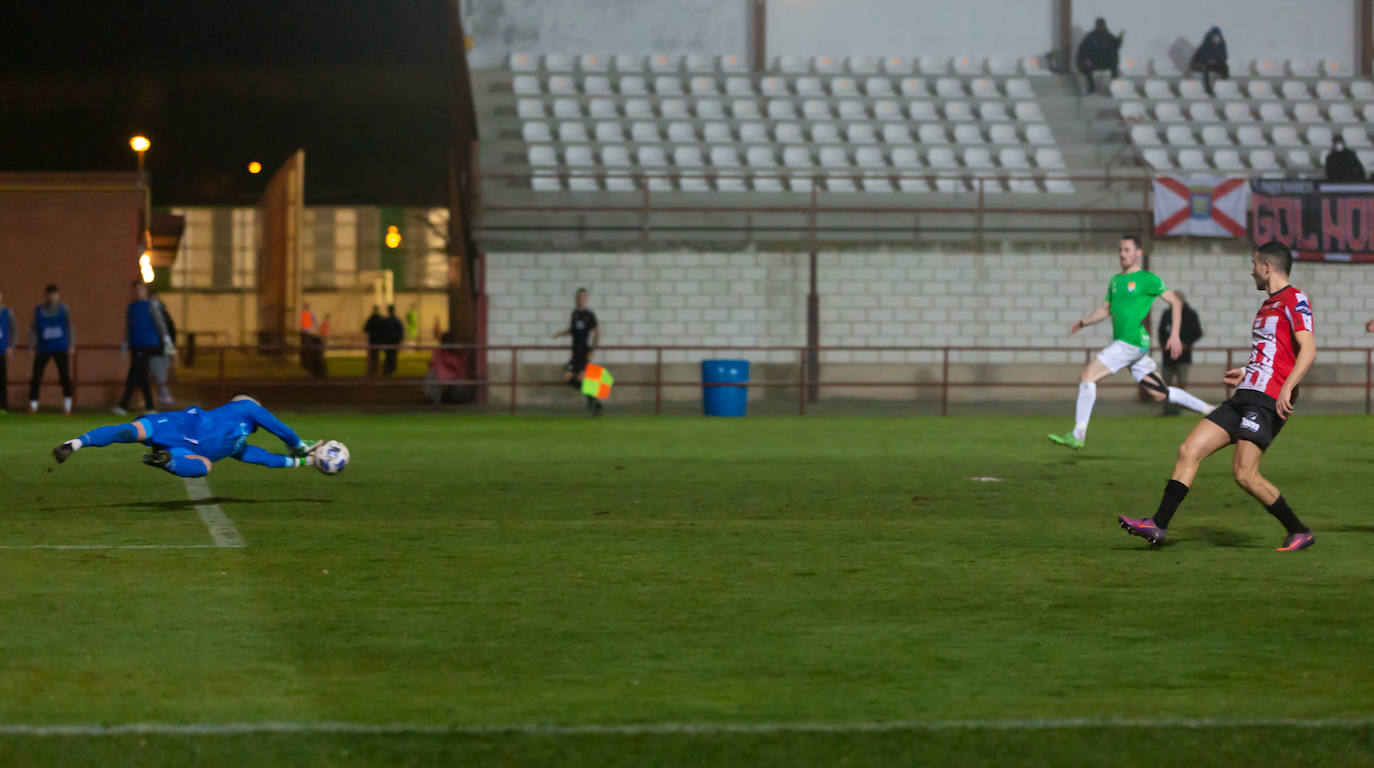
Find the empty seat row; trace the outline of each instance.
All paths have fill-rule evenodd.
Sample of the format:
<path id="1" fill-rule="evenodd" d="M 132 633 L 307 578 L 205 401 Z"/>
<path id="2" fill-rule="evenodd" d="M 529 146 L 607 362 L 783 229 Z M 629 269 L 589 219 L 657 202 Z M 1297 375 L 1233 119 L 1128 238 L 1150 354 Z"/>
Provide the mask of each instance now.
<path id="1" fill-rule="evenodd" d="M 512 89 L 518 96 L 547 94 L 558 95 L 645 95 L 680 96 L 688 93 L 698 96 L 736 95 L 741 96 L 763 95 L 768 96 L 857 96 L 882 97 L 900 94 L 910 97 L 934 95 L 949 98 L 1035 98 L 1029 79 L 1011 78 L 1004 81 L 983 77 L 966 81 L 951 77 L 943 77 L 930 81 L 921 77 L 892 78 L 874 75 L 863 79 L 843 77 L 829 79 L 807 76 L 792 79 L 776 76 L 755 79 L 743 76 L 726 77 L 722 80 L 706 76 L 690 77 L 685 81 L 675 76 L 660 75 L 652 78 L 636 75 L 627 75 L 615 79 L 601 75 L 591 75 L 581 78 L 565 75 L 555 75 L 543 80 L 534 75 L 517 75 L 512 82 Z"/>
<path id="2" fill-rule="evenodd" d="M 1223 148 L 1208 153 L 1201 149 L 1191 148 L 1180 149 L 1172 156 L 1169 150 L 1161 147 L 1148 147 L 1141 150 L 1142 159 L 1151 167 L 1158 170 L 1180 169 L 1185 170 L 1206 170 L 1211 169 L 1240 172 L 1250 170 L 1261 172 L 1280 171 L 1308 172 L 1324 163 L 1329 150 L 1286 149 L 1277 151 L 1268 149 L 1256 149 L 1247 151 Z M 1367 168 L 1374 165 L 1374 150 L 1363 150 L 1357 154 Z"/>
<path id="3" fill-rule="evenodd" d="M 859 100 L 804 99 L 799 103 L 790 99 L 769 99 L 761 109 L 758 101 L 753 99 L 735 99 L 727 103 L 714 99 L 663 99 L 656 102 L 646 99 L 629 99 L 619 103 L 612 99 L 590 99 L 586 103 L 574 98 L 552 99 L 552 117 L 574 119 L 587 116 L 604 119 L 628 118 L 633 119 L 683 119 L 694 116 L 701 119 L 723 119 L 728 117 L 740 120 L 762 119 L 787 120 L 799 119 L 822 120 L 838 118 L 850 120 L 893 120 L 1006 121 L 1039 122 L 1045 119 L 1037 101 L 1019 101 L 1009 106 L 1002 102 L 986 102 L 913 100 L 904 105 L 896 100 L 879 100 L 871 105 Z M 517 115 L 526 120 L 547 118 L 551 113 L 540 99 L 521 99 L 517 104 Z"/>
<path id="4" fill-rule="evenodd" d="M 1356 105 L 1346 102 L 1339 102 L 1326 105 L 1310 102 L 1302 102 L 1292 105 L 1291 111 L 1283 104 L 1276 102 L 1262 102 L 1255 111 L 1249 104 L 1237 102 L 1226 103 L 1219 114 L 1216 106 L 1210 102 L 1193 102 L 1182 106 L 1174 101 L 1162 101 L 1154 104 L 1152 108 L 1141 102 L 1125 102 L 1120 107 L 1120 115 L 1127 121 L 1155 120 L 1161 122 L 1189 121 L 1203 123 L 1221 122 L 1248 123 L 1259 121 L 1272 124 L 1280 124 L 1289 122 L 1306 123 L 1331 122 L 1337 123 L 1374 122 L 1374 104 L 1365 104 L 1356 113 Z"/>
<path id="5" fill-rule="evenodd" d="M 981 58 L 964 56 L 950 57 L 930 55 L 921 57 L 860 55 L 847 57 L 782 55 L 773 58 L 768 71 L 789 74 L 841 74 L 864 75 L 884 73 L 895 75 L 913 74 L 1010 75 L 1020 74 L 1037 75 L 1049 74 L 1041 57 L 1016 59 L 1004 57 Z M 620 54 L 609 56 L 594 54 L 573 55 L 520 53 L 511 53 L 508 59 L 509 68 L 514 72 L 587 73 L 624 72 L 686 73 L 748 72 L 748 60 L 737 54 Z"/>
<path id="6" fill-rule="evenodd" d="M 1194 132 L 1192 125 L 1167 125 L 1164 138 L 1170 146 L 1192 146 L 1200 143 L 1209 146 L 1228 146 L 1234 143 L 1248 146 L 1264 146 L 1270 144 L 1283 147 L 1299 147 L 1305 145 L 1317 147 L 1330 147 L 1334 134 L 1330 127 L 1323 125 L 1308 126 L 1300 137 L 1297 127 L 1280 125 L 1272 128 L 1267 138 L 1261 126 L 1242 126 L 1236 130 L 1234 142 L 1229 131 L 1221 125 L 1204 126 L 1200 132 Z M 1347 145 L 1353 148 L 1371 146 L 1371 140 L 1362 124 L 1339 127 L 1339 134 Z M 1164 143 L 1153 125 L 1134 125 L 1130 132 L 1132 142 L 1138 146 L 1158 146 Z"/>
<path id="7" fill-rule="evenodd" d="M 1307 59 L 1292 59 L 1285 61 L 1264 58 L 1248 61 L 1234 61 L 1231 71 L 1239 75 L 1251 74 L 1267 78 L 1288 76 L 1300 78 L 1314 78 L 1324 75 L 1330 77 L 1351 77 L 1354 73 L 1353 62 L 1336 59 L 1326 59 L 1319 61 Z M 1184 69 L 1179 67 L 1173 60 L 1165 58 L 1148 59 L 1129 57 L 1120 60 L 1119 73 L 1125 77 L 1175 76 L 1184 74 Z"/>
<path id="8" fill-rule="evenodd" d="M 561 121 L 554 126 L 542 121 L 526 121 L 522 127 L 522 139 L 531 143 L 552 141 L 555 137 L 562 142 L 585 142 L 593 140 L 602 143 L 659 143 L 665 140 L 674 143 L 687 143 L 702 140 L 708 143 L 765 143 L 798 144 L 804 143 L 901 144 L 983 144 L 1012 145 L 1025 143 L 1039 145 L 1054 144 L 1053 138 L 1045 124 L 1029 124 L 1023 133 L 1012 123 L 994 123 L 986 127 L 973 123 L 960 123 L 951 127 L 939 122 L 924 123 L 913 126 L 905 122 L 876 125 L 866 122 L 855 122 L 842 125 L 826 122 L 814 123 L 780 122 L 770 125 L 760 122 L 746 122 L 735 126 L 725 122 L 706 122 L 699 127 L 690 121 L 674 121 L 666 123 L 666 131 L 656 122 L 643 121 L 630 123 L 628 135 L 624 126 L 618 121 L 597 121 L 590 132 L 584 121 Z"/>
<path id="9" fill-rule="evenodd" d="M 1292 101 L 1303 101 L 1315 98 L 1324 100 L 1359 99 L 1374 99 L 1374 82 L 1363 80 L 1338 81 L 1334 80 L 1322 80 L 1312 84 L 1296 80 L 1277 82 L 1261 79 L 1252 79 L 1242 84 L 1233 80 L 1221 80 L 1214 84 L 1215 98 L 1223 100 L 1245 99 L 1272 100 L 1280 98 Z M 1114 79 L 1109 85 L 1110 94 L 1119 99 L 1132 99 L 1142 97 L 1153 99 L 1172 99 L 1178 97 L 1189 99 L 1211 99 L 1200 81 L 1191 79 L 1175 81 L 1159 79 L 1134 80 Z"/>
<path id="10" fill-rule="evenodd" d="M 887 152 L 875 147 L 860 147 L 852 153 L 841 147 L 823 147 L 814 152 L 807 147 L 785 147 L 778 155 L 772 147 L 764 146 L 749 147 L 742 156 L 734 146 L 715 146 L 704 152 L 695 143 L 673 147 L 645 146 L 632 153 L 624 146 L 607 146 L 600 149 L 601 164 L 614 167 L 628 166 L 633 156 L 642 167 L 656 167 L 669 161 L 680 167 L 740 167 L 769 168 L 781 166 L 792 168 L 884 168 L 985 169 L 1030 170 L 1034 169 L 1062 171 L 1066 166 L 1058 149 L 1042 148 L 1030 156 L 1021 148 L 1011 147 L 995 151 L 985 148 L 967 148 L 960 151 L 945 147 L 934 147 L 925 151 L 925 158 L 915 147 L 899 147 Z M 529 148 L 528 157 L 531 167 L 558 166 L 556 148 L 549 145 L 534 145 Z M 564 147 L 564 157 L 568 166 L 596 165 L 596 153 L 588 146 Z"/>

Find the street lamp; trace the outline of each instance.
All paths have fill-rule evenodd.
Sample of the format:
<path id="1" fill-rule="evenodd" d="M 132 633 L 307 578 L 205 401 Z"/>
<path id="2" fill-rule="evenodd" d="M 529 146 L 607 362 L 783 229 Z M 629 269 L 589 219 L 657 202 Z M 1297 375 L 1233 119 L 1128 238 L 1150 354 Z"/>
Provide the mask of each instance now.
<path id="1" fill-rule="evenodd" d="M 149 139 L 141 135 L 136 135 L 129 140 L 130 147 L 136 152 L 138 160 L 138 186 L 144 191 L 144 200 L 143 205 L 144 213 L 143 230 L 141 240 L 145 247 L 150 244 L 151 212 L 151 194 L 149 185 L 145 182 L 144 169 L 144 154 L 150 147 Z M 145 283 L 153 283 L 153 274 L 151 262 L 151 252 L 145 250 L 140 256 L 140 271 Z"/>
<path id="2" fill-rule="evenodd" d="M 144 154 L 150 147 L 150 140 L 140 134 L 130 138 L 129 145 L 137 153 L 138 159 L 138 167 L 140 174 L 143 172 L 144 164 Z"/>

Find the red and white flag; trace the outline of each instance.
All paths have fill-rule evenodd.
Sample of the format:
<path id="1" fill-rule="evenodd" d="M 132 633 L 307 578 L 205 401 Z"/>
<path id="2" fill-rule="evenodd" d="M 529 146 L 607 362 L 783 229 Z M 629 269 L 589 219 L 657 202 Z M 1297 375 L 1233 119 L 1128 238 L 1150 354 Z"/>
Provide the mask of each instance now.
<path id="1" fill-rule="evenodd" d="M 1159 236 L 1186 235 L 1242 238 L 1246 236 L 1245 222 L 1249 204 L 1250 186 L 1246 178 L 1223 178 L 1200 176 L 1181 178 L 1160 176 L 1153 179 L 1154 203 L 1154 235 Z"/>

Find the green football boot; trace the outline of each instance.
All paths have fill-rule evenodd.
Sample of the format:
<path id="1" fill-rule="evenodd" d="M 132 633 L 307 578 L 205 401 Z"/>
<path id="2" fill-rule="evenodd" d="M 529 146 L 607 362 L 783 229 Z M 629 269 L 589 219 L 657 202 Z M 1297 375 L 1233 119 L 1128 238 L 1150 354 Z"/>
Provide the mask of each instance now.
<path id="1" fill-rule="evenodd" d="M 1052 442 L 1075 450 L 1081 452 L 1085 446 L 1085 442 L 1076 438 L 1071 432 L 1061 435 L 1051 434 L 1047 436 Z"/>

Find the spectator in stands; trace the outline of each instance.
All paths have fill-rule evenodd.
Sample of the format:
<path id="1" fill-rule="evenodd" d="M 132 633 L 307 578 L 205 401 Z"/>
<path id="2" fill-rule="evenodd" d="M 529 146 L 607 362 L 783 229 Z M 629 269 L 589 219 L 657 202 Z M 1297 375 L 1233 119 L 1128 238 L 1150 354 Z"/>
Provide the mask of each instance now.
<path id="1" fill-rule="evenodd" d="M 405 327 L 402 321 L 396 314 L 395 304 L 388 306 L 388 315 L 384 320 L 385 335 L 383 343 L 389 346 L 384 352 L 383 376 L 390 376 L 397 370 L 397 361 L 398 347 L 405 341 Z"/>
<path id="2" fill-rule="evenodd" d="M 385 344 L 386 332 L 386 321 L 381 312 L 379 306 L 374 305 L 372 313 L 366 321 L 363 330 L 368 339 L 367 364 L 367 376 L 374 376 L 378 373 L 380 352 L 379 346 Z"/>
<path id="3" fill-rule="evenodd" d="M 1204 87 L 1208 95 L 1214 95 L 1212 80 L 1214 73 L 1219 80 L 1229 78 L 1229 69 L 1226 43 L 1219 27 L 1214 26 L 1208 32 L 1192 57 L 1189 70 L 1202 73 Z"/>
<path id="4" fill-rule="evenodd" d="M 123 393 L 117 406 L 111 409 L 114 414 L 123 415 L 127 413 L 136 387 L 141 390 L 147 413 L 156 410 L 150 379 L 150 360 L 154 354 L 160 354 L 169 340 L 160 312 L 149 299 L 148 286 L 141 280 L 137 279 L 133 281 L 134 300 L 126 307 L 126 338 L 123 344 L 123 351 L 129 358 L 129 367 Z"/>
<path id="5" fill-rule="evenodd" d="M 1344 141 L 1339 135 L 1333 138 L 1332 147 L 1325 160 L 1326 180 L 1346 182 L 1365 180 L 1365 170 L 1356 153 L 1345 146 Z"/>
<path id="6" fill-rule="evenodd" d="M 15 325 L 13 313 L 3 302 L 3 294 L 0 292 L 0 415 L 7 415 L 8 403 L 8 360 L 12 354 L 13 342 L 15 334 Z"/>
<path id="7" fill-rule="evenodd" d="M 168 384 L 170 368 L 176 353 L 177 331 L 172 317 L 158 291 L 154 289 L 149 292 L 149 300 L 161 316 L 167 335 L 167 342 L 163 346 L 159 353 L 150 358 L 149 367 L 156 397 L 161 404 L 170 405 L 175 402 L 170 393 Z"/>
<path id="8" fill-rule="evenodd" d="M 1194 344 L 1203 337 L 1203 332 L 1197 312 L 1189 305 L 1183 292 L 1179 290 L 1174 291 L 1182 303 L 1180 340 L 1182 341 L 1182 350 L 1178 357 L 1171 357 L 1166 349 L 1163 354 L 1163 362 L 1162 377 L 1166 385 L 1187 389 L 1188 371 L 1192 362 L 1191 351 Z M 1167 339 L 1172 336 L 1172 313 L 1165 311 L 1161 316 L 1158 328 L 1159 333 L 1158 338 Z M 1181 413 L 1180 407 L 1165 400 L 1162 415 L 1177 415 Z"/>
<path id="9" fill-rule="evenodd" d="M 1093 73 L 1102 70 L 1109 70 L 1113 78 L 1119 77 L 1119 50 L 1124 38 L 1124 33 L 1114 36 L 1109 32 L 1104 18 L 1096 18 L 1094 29 L 1086 35 L 1080 44 L 1075 58 L 1078 69 L 1085 79 L 1087 93 L 1092 94 L 1096 91 Z"/>
<path id="10" fill-rule="evenodd" d="M 34 357 L 29 392 L 29 409 L 32 414 L 37 412 L 43 375 L 49 361 L 55 362 L 63 392 L 64 413 L 71 414 L 73 399 L 73 387 L 69 371 L 70 357 L 75 354 L 74 329 L 69 308 L 61 302 L 59 288 L 54 284 L 49 284 L 45 290 L 45 301 L 35 309 L 33 320 L 29 332 L 29 345 Z"/>

